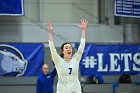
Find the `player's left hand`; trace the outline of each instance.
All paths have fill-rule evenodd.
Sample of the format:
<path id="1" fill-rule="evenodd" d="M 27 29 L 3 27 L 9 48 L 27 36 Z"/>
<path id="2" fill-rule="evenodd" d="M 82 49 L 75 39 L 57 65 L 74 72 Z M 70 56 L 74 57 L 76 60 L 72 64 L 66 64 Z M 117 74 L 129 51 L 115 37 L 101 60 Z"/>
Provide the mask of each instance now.
<path id="1" fill-rule="evenodd" d="M 81 19 L 81 24 L 79 25 L 83 32 L 84 31 L 85 31 L 87 27 L 88 21 L 85 19 Z"/>

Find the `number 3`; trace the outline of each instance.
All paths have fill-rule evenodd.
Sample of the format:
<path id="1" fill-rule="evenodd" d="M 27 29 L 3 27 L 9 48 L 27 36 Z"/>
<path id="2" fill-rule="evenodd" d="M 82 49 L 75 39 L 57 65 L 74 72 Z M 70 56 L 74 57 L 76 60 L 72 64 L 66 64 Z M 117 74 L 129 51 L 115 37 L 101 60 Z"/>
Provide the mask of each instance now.
<path id="1" fill-rule="evenodd" d="M 69 72 L 70 70 L 69 75 L 73 74 L 72 73 L 72 68 L 69 68 Z"/>

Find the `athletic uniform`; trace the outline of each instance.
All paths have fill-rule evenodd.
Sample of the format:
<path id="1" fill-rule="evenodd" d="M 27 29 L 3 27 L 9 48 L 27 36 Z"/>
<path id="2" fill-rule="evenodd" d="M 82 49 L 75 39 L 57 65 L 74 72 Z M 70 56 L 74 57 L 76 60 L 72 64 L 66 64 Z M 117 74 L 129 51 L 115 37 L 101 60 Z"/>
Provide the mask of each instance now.
<path id="1" fill-rule="evenodd" d="M 58 54 L 56 50 L 52 41 L 49 41 L 49 45 L 53 61 L 54 61 L 57 71 L 58 75 L 57 91 L 56 93 L 82 93 L 81 90 L 81 88 L 80 83 L 78 78 L 79 64 L 81 58 L 85 45 L 85 39 L 83 38 L 82 37 L 80 45 L 77 52 L 74 54 L 70 62 L 68 64 L 62 57 L 61 58 Z"/>

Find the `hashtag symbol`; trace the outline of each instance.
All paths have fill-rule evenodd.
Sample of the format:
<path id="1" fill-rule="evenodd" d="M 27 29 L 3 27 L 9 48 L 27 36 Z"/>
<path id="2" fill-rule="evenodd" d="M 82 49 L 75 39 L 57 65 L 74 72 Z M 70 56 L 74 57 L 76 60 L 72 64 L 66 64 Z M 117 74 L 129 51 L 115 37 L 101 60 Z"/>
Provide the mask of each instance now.
<path id="1" fill-rule="evenodd" d="M 94 68 L 94 67 L 97 63 L 97 59 L 94 58 L 94 56 L 89 56 L 91 57 L 86 56 L 88 57 L 84 57 L 86 58 L 81 61 L 83 61 L 83 65 L 85 65 L 85 68 Z"/>

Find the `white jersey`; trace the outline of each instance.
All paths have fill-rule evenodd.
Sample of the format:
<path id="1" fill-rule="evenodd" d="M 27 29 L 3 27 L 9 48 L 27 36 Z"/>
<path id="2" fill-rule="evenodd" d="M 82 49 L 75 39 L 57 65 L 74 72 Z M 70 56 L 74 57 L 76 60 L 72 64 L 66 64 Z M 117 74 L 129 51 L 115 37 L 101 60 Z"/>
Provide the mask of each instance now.
<path id="1" fill-rule="evenodd" d="M 55 64 L 57 70 L 58 76 L 57 91 L 56 93 L 82 93 L 81 90 L 80 82 L 79 81 L 78 77 L 79 67 L 79 63 L 85 46 L 85 39 L 82 38 L 81 41 L 80 45 L 77 52 L 74 54 L 70 62 L 69 63 L 65 62 L 65 60 L 61 57 L 60 57 L 56 51 L 56 50 L 52 41 L 49 41 L 49 44 L 51 52 L 52 58 Z"/>

